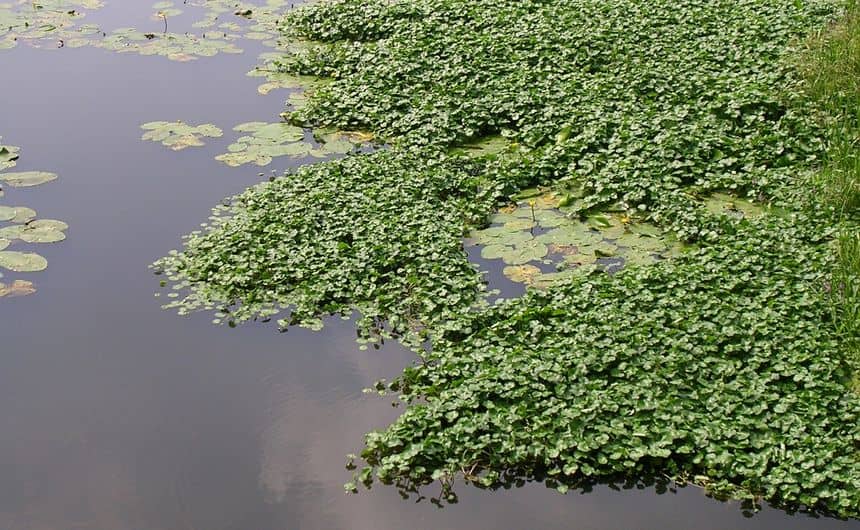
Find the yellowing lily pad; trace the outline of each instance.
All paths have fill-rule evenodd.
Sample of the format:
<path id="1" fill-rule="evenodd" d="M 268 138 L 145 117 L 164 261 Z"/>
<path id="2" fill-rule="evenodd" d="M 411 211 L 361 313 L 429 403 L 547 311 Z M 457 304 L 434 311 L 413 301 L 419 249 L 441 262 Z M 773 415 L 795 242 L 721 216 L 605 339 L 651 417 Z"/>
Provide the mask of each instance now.
<path id="1" fill-rule="evenodd" d="M 503 274 L 511 280 L 515 282 L 524 283 L 531 283 L 535 278 L 541 274 L 541 270 L 537 267 L 532 265 L 514 265 L 512 266 L 506 266 L 503 270 Z"/>
<path id="2" fill-rule="evenodd" d="M 715 193 L 705 201 L 705 206 L 706 210 L 714 214 L 721 215 L 726 215 L 738 218 L 753 218 L 764 214 L 764 208 L 749 201 L 726 194 L 722 193 Z"/>
<path id="3" fill-rule="evenodd" d="M 15 280 L 12 284 L 8 285 L 0 282 L 0 298 L 8 298 L 26 296 L 35 293 L 36 290 L 32 282 L 21 280 Z"/>

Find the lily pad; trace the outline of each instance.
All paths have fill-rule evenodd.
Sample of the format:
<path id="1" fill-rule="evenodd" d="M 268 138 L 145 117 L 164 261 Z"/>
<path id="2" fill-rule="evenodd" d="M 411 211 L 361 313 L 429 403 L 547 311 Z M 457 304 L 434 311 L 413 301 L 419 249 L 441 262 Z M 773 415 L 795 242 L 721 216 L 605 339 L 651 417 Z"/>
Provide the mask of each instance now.
<path id="1" fill-rule="evenodd" d="M 25 223 L 35 218 L 36 216 L 36 211 L 30 208 L 26 207 L 14 207 L 15 215 L 11 220 L 12 222 L 17 223 Z"/>
<path id="2" fill-rule="evenodd" d="M 541 274 L 541 270 L 537 267 L 532 265 L 510 265 L 512 266 L 507 266 L 503 269 L 503 273 L 506 277 L 515 282 L 531 284 L 536 277 L 537 277 Z"/>
<path id="3" fill-rule="evenodd" d="M 513 248 L 508 246 L 502 245 L 493 244 L 483 247 L 481 250 L 481 256 L 485 259 L 499 259 L 509 252 L 513 250 Z"/>
<path id="4" fill-rule="evenodd" d="M 21 280 L 15 280 L 12 284 L 8 285 L 0 282 L 0 298 L 8 298 L 26 296 L 35 293 L 36 290 L 32 282 Z"/>
<path id="5" fill-rule="evenodd" d="M 541 259 L 547 255 L 548 251 L 547 246 L 539 241 L 533 239 L 528 241 L 518 244 L 510 250 L 504 253 L 501 257 L 505 263 L 512 265 L 520 265 Z"/>
<path id="6" fill-rule="evenodd" d="M 16 217 L 17 213 L 17 208 L 0 205 L 0 221 L 10 221 Z"/>
<path id="7" fill-rule="evenodd" d="M 27 172 L 4 173 L 0 174 L 0 182 L 4 182 L 10 186 L 15 187 L 30 187 L 40 185 L 57 179 L 57 175 L 49 172 L 35 171 L 25 171 Z"/>
<path id="8" fill-rule="evenodd" d="M 726 194 L 722 193 L 715 193 L 705 201 L 705 209 L 711 213 L 719 215 L 726 215 L 738 218 L 752 218 L 760 216 L 764 214 L 765 210 L 762 206 L 756 205 L 749 201 Z"/>
<path id="9" fill-rule="evenodd" d="M 66 239 L 65 233 L 50 226 L 35 227 L 31 225 L 27 225 L 25 229 L 18 236 L 20 240 L 30 243 L 53 243 L 62 241 Z"/>
<path id="10" fill-rule="evenodd" d="M 32 253 L 13 251 L 0 251 L 0 267 L 16 272 L 37 272 L 46 269 L 48 264 L 46 259 L 38 254 Z"/>
<path id="11" fill-rule="evenodd" d="M 14 167 L 19 156 L 19 148 L 11 146 L 6 146 L 0 145 L 0 171 Z"/>

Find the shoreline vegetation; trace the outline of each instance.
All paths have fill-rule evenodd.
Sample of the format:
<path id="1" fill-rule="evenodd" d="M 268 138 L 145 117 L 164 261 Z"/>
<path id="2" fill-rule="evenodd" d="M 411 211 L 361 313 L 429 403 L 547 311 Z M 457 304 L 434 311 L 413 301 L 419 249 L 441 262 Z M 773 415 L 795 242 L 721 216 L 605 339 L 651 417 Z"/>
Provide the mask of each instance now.
<path id="1" fill-rule="evenodd" d="M 562 492 L 602 481 L 693 482 L 717 497 L 744 499 L 747 509 L 762 501 L 784 508 L 845 517 L 860 517 L 860 395 L 854 392 L 860 365 L 860 236 L 857 231 L 860 200 L 860 7 L 834 0 L 576 0 L 334 0 L 303 6 L 287 14 L 283 36 L 304 43 L 277 63 L 283 74 L 326 78 L 287 119 L 295 125 L 373 132 L 381 149 L 300 168 L 224 201 L 203 231 L 188 236 L 183 247 L 155 263 L 155 270 L 186 291 L 169 306 L 182 313 L 211 309 L 228 324 L 283 316 L 279 325 L 321 327 L 324 316 L 357 312 L 360 341 L 372 344 L 391 337 L 414 349 L 420 361 L 377 391 L 396 395 L 406 410 L 392 425 L 367 435 L 361 464 L 347 490 L 378 481 L 408 494 L 441 481 L 440 501 L 456 502 L 455 480 L 491 490 L 539 479 Z M 686 244 L 683 253 L 612 273 L 583 265 L 542 289 L 530 288 L 522 298 L 489 303 L 482 273 L 468 261 L 462 242 L 522 191 L 539 186 L 560 198 L 552 207 L 573 222 L 612 212 L 623 220 L 612 240 L 646 224 Z M 520 231 L 498 229 L 490 235 L 520 254 L 542 256 Z M 465 155 L 460 147 L 489 137 L 501 148 Z M 717 192 L 737 201 L 739 207 L 714 211 L 707 203 Z M 744 203 L 756 205 L 757 215 L 736 214 Z M 564 241 L 571 254 L 588 245 Z"/>
<path id="2" fill-rule="evenodd" d="M 810 99 L 822 108 L 830 119 L 827 129 L 829 147 L 827 160 L 822 170 L 816 174 L 814 185 L 824 197 L 824 202 L 834 210 L 837 220 L 843 222 L 836 239 L 836 260 L 829 288 L 832 304 L 832 319 L 854 362 L 855 388 L 860 391 L 860 294 L 860 4 L 855 0 L 848 0 L 843 15 L 828 26 L 816 32 L 808 39 L 806 49 L 800 54 L 799 67 Z"/>

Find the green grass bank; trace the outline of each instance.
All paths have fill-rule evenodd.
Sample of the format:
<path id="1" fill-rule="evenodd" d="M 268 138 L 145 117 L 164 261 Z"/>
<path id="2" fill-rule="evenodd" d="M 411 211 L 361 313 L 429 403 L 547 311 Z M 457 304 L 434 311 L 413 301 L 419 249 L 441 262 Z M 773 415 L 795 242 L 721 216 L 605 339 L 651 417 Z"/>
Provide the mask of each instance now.
<path id="1" fill-rule="evenodd" d="M 449 501 L 456 476 L 485 489 L 537 478 L 562 491 L 604 480 L 678 478 L 705 486 L 713 493 L 844 516 L 860 516 L 860 399 L 850 388 L 858 358 L 857 127 L 857 69 L 856 6 L 835 1 L 447 0 L 372 1 L 338 0 L 303 7 L 290 14 L 283 33 L 312 43 L 279 63 L 284 72 L 330 78 L 288 117 L 295 123 L 372 131 L 387 144 L 381 151 L 308 166 L 250 189 L 217 209 L 208 228 L 155 266 L 189 289 L 173 306 L 180 311 L 219 309 L 232 323 L 290 312 L 280 324 L 319 327 L 325 315 L 360 312 L 359 331 L 365 341 L 393 336 L 415 349 L 421 360 L 387 387 L 407 405 L 397 422 L 367 436 L 355 482 L 395 484 L 406 492 L 439 480 Z M 564 196 L 565 215 L 574 220 L 609 210 L 656 226 L 689 246 L 680 256 L 610 274 L 589 270 L 517 299 L 488 304 L 482 275 L 467 259 L 462 239 L 519 191 L 544 185 Z M 706 207 L 715 191 L 758 204 L 761 216 L 731 215 Z M 508 139 L 508 146 L 495 154 L 467 157 L 456 147 L 494 134 Z"/>

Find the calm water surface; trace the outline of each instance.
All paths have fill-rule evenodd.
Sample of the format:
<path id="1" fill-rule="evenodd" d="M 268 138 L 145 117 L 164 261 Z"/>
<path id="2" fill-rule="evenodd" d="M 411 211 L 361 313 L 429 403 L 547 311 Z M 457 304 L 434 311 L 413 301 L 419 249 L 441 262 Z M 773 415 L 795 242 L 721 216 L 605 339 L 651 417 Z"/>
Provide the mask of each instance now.
<path id="1" fill-rule="evenodd" d="M 0 301 L 0 530 L 207 530 L 529 528 L 611 529 L 860 528 L 859 524 L 791 515 L 768 509 L 746 520 L 737 506 L 707 499 L 695 487 L 660 496 L 650 489 L 618 492 L 602 486 L 592 493 L 560 495 L 539 485 L 492 493 L 460 486 L 460 504 L 443 509 L 401 500 L 394 489 L 379 486 L 354 497 L 343 494 L 345 454 L 359 451 L 364 432 L 383 427 L 399 413 L 386 399 L 363 395 L 360 390 L 379 378 L 392 378 L 414 357 L 393 343 L 380 350 L 358 351 L 350 322 L 334 321 L 320 334 L 297 329 L 281 335 L 270 325 L 248 325 L 233 329 L 211 326 L 208 314 L 185 319 L 161 310 L 148 264 L 179 244 L 179 236 L 196 228 L 216 202 L 260 180 L 258 168 L 228 168 L 213 160 L 233 140 L 232 125 L 249 121 L 275 121 L 283 106 L 284 91 L 263 97 L 255 92 L 261 80 L 245 77 L 262 49 L 244 41 L 245 55 L 222 55 L 189 63 L 90 49 L 37 50 L 24 47 L 0 52 L 0 132 L 6 143 L 23 147 L 18 170 L 40 169 L 60 173 L 60 181 L 9 195 L 45 217 L 66 220 L 70 226 L 66 243 L 40 247 L 52 266 L 32 278 L 40 289 L 35 296 Z M 193 123 L 214 123 L 226 131 L 223 139 L 207 139 L 207 146 L 177 153 L 139 138 L 141 122 L 178 119 Z M 109 27 L 155 27 L 149 5 L 120 2 L 92 19 Z M 286 167 L 278 160 L 264 171 Z"/>

